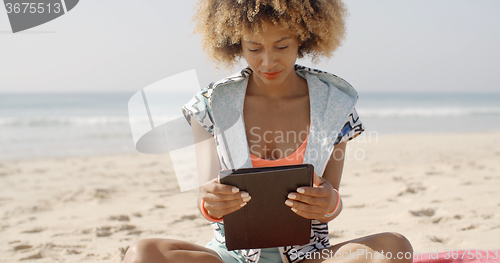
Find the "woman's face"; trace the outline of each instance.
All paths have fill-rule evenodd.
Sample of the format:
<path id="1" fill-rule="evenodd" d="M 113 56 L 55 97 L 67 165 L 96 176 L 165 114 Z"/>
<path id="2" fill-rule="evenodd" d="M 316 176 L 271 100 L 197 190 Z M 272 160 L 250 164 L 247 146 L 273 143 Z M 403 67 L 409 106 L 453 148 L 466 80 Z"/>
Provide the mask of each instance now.
<path id="1" fill-rule="evenodd" d="M 283 29 L 270 23 L 267 23 L 267 30 L 257 35 L 251 33 L 243 35 L 241 43 L 244 57 L 249 66 L 252 70 L 254 79 L 258 84 L 271 85 L 279 85 L 289 80 L 295 76 L 294 66 L 298 55 L 299 42 L 298 38 L 287 29 Z"/>

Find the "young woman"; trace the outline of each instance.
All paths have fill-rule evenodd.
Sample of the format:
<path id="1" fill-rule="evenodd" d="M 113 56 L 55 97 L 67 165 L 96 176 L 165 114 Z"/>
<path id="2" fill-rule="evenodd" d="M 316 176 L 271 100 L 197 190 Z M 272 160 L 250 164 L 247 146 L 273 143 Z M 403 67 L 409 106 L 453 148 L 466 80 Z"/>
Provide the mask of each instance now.
<path id="1" fill-rule="evenodd" d="M 161 239 L 144 239 L 133 244 L 126 253 L 124 262 L 219 262 L 258 262 L 262 263 L 293 262 L 413 262 L 407 255 L 412 252 L 412 247 L 406 238 L 396 233 L 378 233 L 333 245 L 329 244 L 327 223 L 337 217 L 343 208 L 338 192 L 343 167 L 346 142 L 360 134 L 364 129 L 354 108 L 357 97 L 356 91 L 345 81 L 332 74 L 296 65 L 296 59 L 310 54 L 315 60 L 321 56 L 328 57 L 338 47 L 345 34 L 344 21 L 346 10 L 340 0 L 267 0 L 201 0 L 198 11 L 195 17 L 198 23 L 196 31 L 202 34 L 204 46 L 207 52 L 216 63 L 230 66 L 242 56 L 249 66 L 235 75 L 211 84 L 197 94 L 182 109 L 192 128 L 195 139 L 199 175 L 207 183 L 200 187 L 199 204 L 200 211 L 213 225 L 215 236 L 205 247 L 177 240 Z M 250 194 L 231 186 L 218 183 L 216 179 L 220 169 L 284 165 L 310 163 L 315 167 L 314 187 L 299 187 L 296 192 L 290 193 L 285 204 L 298 215 L 312 220 L 312 230 L 310 243 L 298 246 L 230 251 L 225 248 L 223 216 L 236 211 L 252 200 Z"/>

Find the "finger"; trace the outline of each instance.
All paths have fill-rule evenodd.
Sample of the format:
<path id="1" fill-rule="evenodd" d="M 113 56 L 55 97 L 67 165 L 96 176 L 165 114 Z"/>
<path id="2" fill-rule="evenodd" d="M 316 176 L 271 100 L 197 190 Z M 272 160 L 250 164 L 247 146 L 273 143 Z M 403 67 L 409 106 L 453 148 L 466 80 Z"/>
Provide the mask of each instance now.
<path id="1" fill-rule="evenodd" d="M 241 199 L 237 200 L 225 201 L 219 202 L 215 202 L 205 201 L 205 208 L 208 210 L 223 210 L 232 209 L 237 207 L 241 207 L 243 205 L 247 203 L 247 202 Z"/>
<path id="2" fill-rule="evenodd" d="M 285 202 L 286 205 L 298 211 L 302 211 L 304 213 L 308 213 L 318 215 L 324 215 L 324 208 L 319 206 L 313 205 L 287 199 Z M 292 210 L 292 211 L 296 212 L 293 210 Z"/>
<path id="3" fill-rule="evenodd" d="M 298 210 L 294 208 L 291 208 L 292 211 L 296 214 L 307 219 L 317 219 L 322 217 L 323 215 L 316 213 L 311 213 Z"/>
<path id="4" fill-rule="evenodd" d="M 203 190 L 207 192 L 219 194 L 234 194 L 239 192 L 241 190 L 236 187 L 229 185 L 221 184 L 215 181 L 212 181 L 202 186 Z"/>
<path id="5" fill-rule="evenodd" d="M 304 195 L 319 197 L 327 197 L 329 194 L 329 190 L 322 186 L 316 187 L 307 187 L 303 186 L 296 189 L 297 193 Z"/>
<path id="6" fill-rule="evenodd" d="M 291 192 L 287 197 L 293 201 L 299 201 L 303 203 L 314 205 L 326 208 L 329 206 L 330 202 L 329 203 L 329 198 L 325 197 L 320 197 L 305 195 Z"/>
<path id="7" fill-rule="evenodd" d="M 235 200 L 233 201 L 219 202 L 209 203 L 205 202 L 204 205 L 205 209 L 207 210 L 208 214 L 217 218 L 220 218 L 225 215 L 233 212 L 245 206 L 246 205 L 248 201 L 247 202 Z"/>
<path id="8" fill-rule="evenodd" d="M 224 216 L 234 212 L 242 208 L 246 205 L 246 203 L 240 206 L 227 209 L 223 210 L 218 210 L 218 213 L 220 213 L 220 216 L 217 217 L 220 218 Z"/>
<path id="9" fill-rule="evenodd" d="M 219 202 L 237 200 L 242 200 L 246 202 L 251 198 L 249 194 L 244 191 L 242 191 L 235 194 L 222 194 L 207 192 L 203 194 L 202 194 L 201 198 L 206 202 Z"/>
<path id="10" fill-rule="evenodd" d="M 298 215 L 308 219 L 315 219 L 320 218 L 324 215 L 319 208 L 320 207 L 315 207 L 310 205 L 300 204 L 300 202 L 293 201 L 287 200 L 286 205 L 290 207 L 292 211 Z"/>

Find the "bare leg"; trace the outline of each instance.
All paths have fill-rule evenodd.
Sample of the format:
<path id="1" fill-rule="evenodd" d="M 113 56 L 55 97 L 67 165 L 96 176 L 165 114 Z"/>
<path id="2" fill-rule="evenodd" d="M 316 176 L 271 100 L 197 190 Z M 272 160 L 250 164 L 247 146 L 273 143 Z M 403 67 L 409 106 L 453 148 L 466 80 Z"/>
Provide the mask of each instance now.
<path id="1" fill-rule="evenodd" d="M 215 263 L 224 263 L 215 251 L 208 248 L 187 242 L 168 239 L 150 238 L 152 239 L 146 239 L 140 240 L 133 244 L 127 251 L 123 260 L 124 263 L 168 263 L 172 262 L 179 263 L 194 263 L 198 262 Z"/>
<path id="2" fill-rule="evenodd" d="M 321 250 L 316 253 L 314 259 L 312 253 L 309 258 L 304 259 L 301 263 L 338 263 L 345 262 L 360 263 L 364 262 L 377 263 L 390 263 L 394 262 L 401 263 L 411 263 L 413 260 L 413 250 L 411 245 L 405 237 L 397 233 L 379 233 L 343 242 Z"/>

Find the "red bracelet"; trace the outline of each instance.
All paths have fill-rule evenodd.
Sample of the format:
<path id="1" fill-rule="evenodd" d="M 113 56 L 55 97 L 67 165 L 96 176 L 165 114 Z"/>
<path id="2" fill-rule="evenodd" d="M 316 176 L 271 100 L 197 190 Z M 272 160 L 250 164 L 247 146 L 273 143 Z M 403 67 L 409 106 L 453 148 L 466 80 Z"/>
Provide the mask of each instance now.
<path id="1" fill-rule="evenodd" d="M 222 218 L 218 219 L 213 217 L 208 214 L 208 212 L 204 206 L 204 201 L 205 200 L 201 199 L 201 209 L 200 209 L 203 216 L 208 220 L 212 222 L 222 222 L 223 220 Z"/>
<path id="2" fill-rule="evenodd" d="M 334 190 L 337 194 L 337 203 L 333 212 L 325 214 L 325 217 L 331 217 L 336 214 L 338 209 L 339 209 L 341 200 L 339 192 L 334 188 L 333 188 Z"/>

